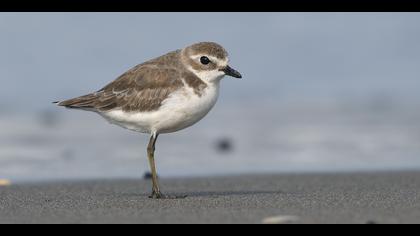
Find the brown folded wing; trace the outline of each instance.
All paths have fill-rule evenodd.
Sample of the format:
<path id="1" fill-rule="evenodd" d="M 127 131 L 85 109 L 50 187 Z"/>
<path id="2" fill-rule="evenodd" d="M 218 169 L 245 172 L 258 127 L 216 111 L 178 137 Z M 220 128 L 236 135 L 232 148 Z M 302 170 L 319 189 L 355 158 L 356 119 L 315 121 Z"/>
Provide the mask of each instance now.
<path id="1" fill-rule="evenodd" d="M 98 111 L 102 112 L 114 109 L 121 109 L 127 112 L 141 112 L 157 110 L 165 99 L 173 92 L 181 88 L 183 85 L 181 78 L 182 72 L 173 67 L 163 67 L 152 64 L 142 64 L 130 70 L 111 83 L 106 86 L 97 92 L 61 102 L 57 105 L 73 108 Z"/>

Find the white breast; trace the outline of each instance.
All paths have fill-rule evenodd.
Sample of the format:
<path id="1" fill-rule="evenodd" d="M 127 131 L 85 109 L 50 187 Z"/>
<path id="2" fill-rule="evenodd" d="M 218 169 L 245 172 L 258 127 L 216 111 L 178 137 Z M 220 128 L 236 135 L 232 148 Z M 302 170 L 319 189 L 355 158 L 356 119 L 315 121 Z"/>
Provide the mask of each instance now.
<path id="1" fill-rule="evenodd" d="M 116 110 L 110 111 L 101 115 L 112 123 L 131 130 L 144 133 L 151 133 L 155 132 L 160 133 L 171 133 L 188 127 L 194 124 L 203 118 L 212 109 L 216 102 L 219 94 L 219 83 L 211 83 L 206 87 L 201 96 L 197 95 L 192 88 L 186 86 L 170 95 L 163 103 L 161 107 L 157 111 L 149 112 L 133 112 L 127 113 L 120 110 Z"/>

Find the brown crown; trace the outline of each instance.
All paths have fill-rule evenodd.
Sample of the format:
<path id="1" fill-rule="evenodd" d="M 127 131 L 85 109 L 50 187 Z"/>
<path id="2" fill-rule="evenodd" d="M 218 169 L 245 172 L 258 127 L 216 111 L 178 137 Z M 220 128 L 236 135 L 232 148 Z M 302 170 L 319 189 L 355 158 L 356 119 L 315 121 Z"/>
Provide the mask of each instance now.
<path id="1" fill-rule="evenodd" d="M 220 59 L 225 59 L 228 55 L 227 51 L 220 45 L 216 43 L 212 42 L 201 42 L 188 46 L 186 49 L 190 55 L 199 54 L 208 55 L 216 57 Z"/>

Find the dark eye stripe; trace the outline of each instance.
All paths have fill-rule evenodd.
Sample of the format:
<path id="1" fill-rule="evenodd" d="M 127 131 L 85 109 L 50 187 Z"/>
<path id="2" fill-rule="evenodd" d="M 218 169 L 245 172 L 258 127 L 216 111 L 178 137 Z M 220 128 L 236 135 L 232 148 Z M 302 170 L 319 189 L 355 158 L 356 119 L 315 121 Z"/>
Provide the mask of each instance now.
<path id="1" fill-rule="evenodd" d="M 200 62 L 204 65 L 206 65 L 210 63 L 211 62 L 209 58 L 205 56 L 203 56 L 200 58 Z"/>

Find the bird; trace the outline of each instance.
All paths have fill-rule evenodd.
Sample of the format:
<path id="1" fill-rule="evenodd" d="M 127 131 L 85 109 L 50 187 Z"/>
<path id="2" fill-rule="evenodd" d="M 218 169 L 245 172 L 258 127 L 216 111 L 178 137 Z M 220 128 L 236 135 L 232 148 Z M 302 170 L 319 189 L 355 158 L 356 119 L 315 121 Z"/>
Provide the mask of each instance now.
<path id="1" fill-rule="evenodd" d="M 150 139 L 146 149 L 152 176 L 152 193 L 149 198 L 156 199 L 164 199 L 183 198 L 187 196 L 171 196 L 163 194 L 160 189 L 155 161 L 156 143 L 159 135 L 177 132 L 195 124 L 207 115 L 214 106 L 218 100 L 221 80 L 226 76 L 240 79 L 243 75 L 229 65 L 229 55 L 225 48 L 216 42 L 199 42 L 173 51 L 140 64 L 130 69 L 98 91 L 68 100 L 54 102 L 56 105 L 71 109 L 77 109 L 97 113 L 110 123 L 129 130 L 150 135 Z"/>

